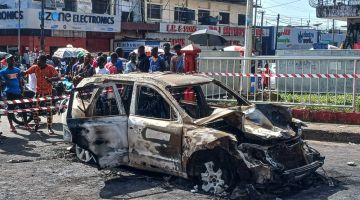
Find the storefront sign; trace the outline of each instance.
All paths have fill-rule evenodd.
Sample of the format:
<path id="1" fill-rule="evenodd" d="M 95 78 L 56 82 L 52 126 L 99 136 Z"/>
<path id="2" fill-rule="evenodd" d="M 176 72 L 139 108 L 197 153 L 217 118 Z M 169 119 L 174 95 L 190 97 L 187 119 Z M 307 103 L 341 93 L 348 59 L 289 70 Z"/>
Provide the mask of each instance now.
<path id="1" fill-rule="evenodd" d="M 45 10 L 44 15 L 45 24 L 44 29 L 63 30 L 92 31 L 101 32 L 120 32 L 121 21 L 119 17 L 113 15 L 99 14 L 90 14 L 71 12 L 61 12 L 54 10 Z M 41 17 L 42 17 L 40 9 L 27 9 L 19 12 L 15 10 L 0 10 L 0 28 L 5 28 L 9 29 L 18 27 L 18 22 L 19 16 L 21 20 L 22 28 L 36 29 L 40 29 Z"/>
<path id="2" fill-rule="evenodd" d="M 178 24 L 164 23 L 160 23 L 160 32 L 163 33 L 186 33 L 190 34 L 199 30 L 205 29 L 214 30 L 220 33 L 221 35 L 226 36 L 240 36 L 244 37 L 245 35 L 245 27 L 235 26 L 226 26 L 198 25 L 194 25 Z M 262 35 L 265 36 L 269 36 L 269 31 L 264 29 Z M 257 29 L 255 32 L 256 36 L 260 36 L 261 34 L 261 29 Z"/>
<path id="3" fill-rule="evenodd" d="M 285 49 L 308 49 L 312 48 L 314 43 L 317 43 L 318 32 L 316 30 L 312 29 L 305 29 L 297 28 L 285 27 L 279 29 L 277 43 L 277 48 L 278 50 Z"/>
<path id="4" fill-rule="evenodd" d="M 200 25 L 194 25 L 178 24 L 164 23 L 160 23 L 160 32 L 163 33 L 188 33 L 190 34 L 198 30 L 207 29 L 214 30 L 218 31 L 221 35 L 228 36 L 244 36 L 245 34 L 245 28 L 243 27 L 222 26 Z"/>
<path id="5" fill-rule="evenodd" d="M 136 49 L 140 46 L 145 46 L 145 41 L 114 41 L 114 49 L 118 48 L 116 47 L 120 47 L 126 52 L 130 52 Z"/>

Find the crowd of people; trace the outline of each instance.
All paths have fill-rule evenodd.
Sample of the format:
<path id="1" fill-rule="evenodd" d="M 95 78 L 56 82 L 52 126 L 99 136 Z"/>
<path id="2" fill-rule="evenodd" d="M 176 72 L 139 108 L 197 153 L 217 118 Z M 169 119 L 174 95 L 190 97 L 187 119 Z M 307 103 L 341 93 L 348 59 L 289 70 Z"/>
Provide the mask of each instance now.
<path id="1" fill-rule="evenodd" d="M 178 44 L 173 46 L 173 51 L 172 53 L 170 44 L 166 43 L 164 46 L 164 53 L 159 55 L 159 49 L 155 47 L 151 49 L 151 55 L 148 57 L 145 46 L 138 47 L 137 51 L 131 52 L 128 59 L 124 59 L 124 52 L 122 48 L 116 48 L 115 52 L 108 55 L 104 53 L 98 53 L 95 58 L 89 53 L 80 52 L 74 57 L 60 59 L 53 58 L 49 55 L 41 55 L 36 58 L 31 66 L 27 56 L 24 57 L 22 61 L 17 60 L 13 55 L 9 54 L 1 61 L 0 70 L 0 100 L 6 99 L 9 100 L 17 100 L 23 98 L 24 82 L 24 78 L 28 76 L 28 82 L 29 88 L 35 92 L 37 97 L 53 97 L 53 83 L 58 82 L 63 76 L 66 82 L 72 83 L 70 87 L 76 86 L 82 79 L 90 77 L 96 74 L 105 75 L 138 72 L 148 73 L 170 71 L 176 73 L 184 73 L 184 57 L 181 51 L 182 46 Z M 25 121 L 26 113 L 22 113 L 24 120 L 24 127 L 30 131 L 38 131 L 40 119 L 38 111 L 33 112 L 35 127 L 30 127 Z M 8 108 L 9 113 L 7 114 L 11 132 L 17 132 L 13 122 L 14 115 L 11 111 L 15 107 L 9 103 Z M 52 110 L 47 110 L 47 128 L 49 134 L 54 134 L 52 127 Z M 45 104 L 46 107 L 52 106 L 52 101 L 46 101 Z M 27 67 L 22 71 L 19 69 L 21 63 Z M 40 108 L 41 104 L 38 101 L 33 108 Z"/>

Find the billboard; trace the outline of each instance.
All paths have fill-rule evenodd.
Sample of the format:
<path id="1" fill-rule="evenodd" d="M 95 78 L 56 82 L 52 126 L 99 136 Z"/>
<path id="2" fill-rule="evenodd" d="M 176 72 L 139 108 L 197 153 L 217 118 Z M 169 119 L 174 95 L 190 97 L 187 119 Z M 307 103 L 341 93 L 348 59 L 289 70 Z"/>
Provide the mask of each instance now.
<path id="1" fill-rule="evenodd" d="M 308 29 L 289 27 L 282 27 L 284 28 L 279 28 L 277 42 L 277 50 L 294 49 L 308 49 L 312 48 L 314 43 L 317 43 L 318 35 L 318 31 L 313 29 Z M 274 40 L 276 40 L 276 34 L 274 34 Z"/>
<path id="2" fill-rule="evenodd" d="M 93 14 L 63 11 L 51 10 L 45 10 L 44 15 L 44 28 L 52 30 L 63 30 L 84 31 L 107 32 L 120 32 L 121 20 L 119 16 L 103 14 Z M 20 27 L 30 29 L 40 29 L 41 17 L 41 9 L 28 9 L 19 11 L 12 9 L 5 9 L 0 11 L 0 29 L 15 29 L 19 27 L 19 18 L 20 20 Z"/>

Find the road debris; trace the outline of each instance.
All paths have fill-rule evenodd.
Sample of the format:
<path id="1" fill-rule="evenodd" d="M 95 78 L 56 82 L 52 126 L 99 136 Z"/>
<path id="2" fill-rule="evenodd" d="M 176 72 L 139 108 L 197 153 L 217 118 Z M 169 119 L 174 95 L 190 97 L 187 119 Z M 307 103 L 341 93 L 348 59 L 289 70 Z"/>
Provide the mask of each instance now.
<path id="1" fill-rule="evenodd" d="M 198 185 L 195 185 L 193 189 L 192 188 L 191 192 L 194 193 L 198 192 Z"/>
<path id="2" fill-rule="evenodd" d="M 10 160 L 6 162 L 9 163 L 20 163 L 29 162 L 33 162 L 33 160 L 27 159 L 20 159 L 18 160 Z"/>
<path id="3" fill-rule="evenodd" d="M 347 165 L 350 166 L 354 167 L 358 165 L 354 162 L 347 162 Z"/>

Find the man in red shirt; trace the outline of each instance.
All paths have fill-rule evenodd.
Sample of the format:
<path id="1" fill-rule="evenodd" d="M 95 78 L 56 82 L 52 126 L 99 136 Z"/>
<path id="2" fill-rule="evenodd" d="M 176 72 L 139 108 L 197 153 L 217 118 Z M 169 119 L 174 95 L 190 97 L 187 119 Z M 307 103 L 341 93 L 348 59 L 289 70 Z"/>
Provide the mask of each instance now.
<path id="1" fill-rule="evenodd" d="M 118 69 L 116 65 L 117 65 L 118 57 L 119 56 L 115 53 L 112 53 L 111 56 L 111 61 L 105 65 L 105 68 L 109 70 L 110 74 L 114 74 L 123 73 L 120 71 L 118 71 Z"/>
<path id="2" fill-rule="evenodd" d="M 36 94 L 37 98 L 42 97 L 51 97 L 53 88 L 52 82 L 58 81 L 60 79 L 59 74 L 53 66 L 46 64 L 46 60 L 47 60 L 45 55 L 41 55 L 38 57 L 38 61 L 36 65 L 34 65 L 24 72 L 24 74 L 28 75 L 29 74 L 35 74 L 37 81 L 36 90 Z M 50 134 L 54 134 L 54 131 L 52 129 L 52 111 L 50 108 L 47 113 L 47 119 L 48 133 Z M 34 128 L 36 132 L 39 128 L 39 124 L 40 120 L 38 111 L 35 111 L 34 114 L 35 127 Z M 50 101 L 46 101 L 46 105 L 47 107 L 51 106 L 52 103 L 50 99 Z M 40 108 L 40 104 L 38 101 L 36 104 L 36 108 Z"/>

